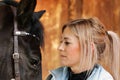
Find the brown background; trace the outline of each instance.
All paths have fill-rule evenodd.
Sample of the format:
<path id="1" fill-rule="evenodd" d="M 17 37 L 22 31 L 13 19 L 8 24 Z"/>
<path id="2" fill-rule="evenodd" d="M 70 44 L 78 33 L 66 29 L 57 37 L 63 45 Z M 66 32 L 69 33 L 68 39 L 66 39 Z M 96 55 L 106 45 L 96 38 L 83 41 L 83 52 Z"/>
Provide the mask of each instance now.
<path id="1" fill-rule="evenodd" d="M 65 23 L 70 20 L 79 18 L 84 17 L 98 17 L 104 24 L 108 30 L 112 30 L 116 32 L 120 35 L 120 0 L 37 0 L 37 4 L 36 9 L 35 11 L 44 10 L 46 10 L 46 12 L 42 18 L 41 20 L 44 26 L 45 30 L 45 47 L 44 51 L 42 55 L 42 61 L 43 67 L 42 65 L 43 73 L 43 80 L 45 80 L 46 76 L 48 75 L 48 71 L 55 68 L 60 66 L 59 63 L 59 59 L 57 49 L 57 47 L 59 43 L 59 38 L 61 26 Z"/>

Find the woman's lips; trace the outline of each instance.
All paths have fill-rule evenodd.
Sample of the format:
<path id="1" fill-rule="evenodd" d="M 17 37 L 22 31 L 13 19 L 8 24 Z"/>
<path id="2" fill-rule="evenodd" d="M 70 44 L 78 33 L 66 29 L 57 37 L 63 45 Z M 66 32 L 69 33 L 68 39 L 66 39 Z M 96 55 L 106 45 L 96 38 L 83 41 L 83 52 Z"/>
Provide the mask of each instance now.
<path id="1" fill-rule="evenodd" d="M 66 58 L 68 56 L 62 55 L 59 56 L 62 58 Z"/>

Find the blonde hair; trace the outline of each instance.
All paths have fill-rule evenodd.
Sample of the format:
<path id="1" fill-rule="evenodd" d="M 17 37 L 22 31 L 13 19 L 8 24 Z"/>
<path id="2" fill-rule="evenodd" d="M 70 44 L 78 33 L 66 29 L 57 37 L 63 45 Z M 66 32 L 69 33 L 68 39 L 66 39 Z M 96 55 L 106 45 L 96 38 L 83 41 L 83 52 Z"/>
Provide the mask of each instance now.
<path id="1" fill-rule="evenodd" d="M 80 42 L 81 52 L 79 53 L 84 53 L 79 56 L 81 56 L 80 60 L 81 59 L 80 65 L 80 69 L 83 69 L 85 64 L 87 66 L 90 68 L 93 68 L 95 64 L 99 63 L 100 64 L 102 65 L 102 61 L 104 62 L 104 66 L 107 67 L 108 67 L 109 71 L 113 76 L 115 80 L 118 80 L 120 76 L 119 73 L 120 75 L 120 67 L 119 60 L 120 56 L 119 58 L 120 50 L 120 42 L 119 38 L 116 33 L 112 32 L 107 32 L 105 29 L 103 24 L 96 18 L 91 18 L 87 19 L 78 19 L 70 22 L 64 25 L 62 29 L 62 32 L 64 32 L 64 29 L 67 27 L 69 27 L 73 33 L 77 36 Z"/>

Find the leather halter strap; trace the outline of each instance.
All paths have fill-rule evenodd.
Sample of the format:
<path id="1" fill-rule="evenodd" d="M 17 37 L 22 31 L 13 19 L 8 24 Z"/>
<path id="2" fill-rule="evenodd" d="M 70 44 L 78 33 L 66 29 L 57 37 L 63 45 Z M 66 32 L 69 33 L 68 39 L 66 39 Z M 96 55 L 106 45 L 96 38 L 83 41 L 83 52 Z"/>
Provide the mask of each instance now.
<path id="1" fill-rule="evenodd" d="M 18 41 L 18 36 L 32 36 L 32 37 L 37 39 L 38 41 L 41 39 L 34 34 L 29 33 L 24 31 L 19 31 L 17 27 L 16 15 L 16 11 L 15 13 L 16 9 L 15 11 L 13 7 L 14 16 L 15 14 L 14 19 L 14 54 L 13 52 L 14 65 L 15 75 L 15 79 L 14 78 L 10 80 L 21 80 L 20 79 L 20 74 L 19 61 L 20 56 L 18 50 L 19 52 L 18 48 L 19 50 Z"/>
<path id="2" fill-rule="evenodd" d="M 15 80 L 20 80 L 20 75 L 19 62 L 19 58 L 18 45 L 18 36 L 17 35 L 14 35 L 14 50 L 13 56 L 14 62 L 15 76 Z M 16 10 L 13 10 L 14 16 L 15 14 L 14 19 L 14 34 L 17 32 L 15 31 L 18 31 L 17 27 L 16 14 Z"/>

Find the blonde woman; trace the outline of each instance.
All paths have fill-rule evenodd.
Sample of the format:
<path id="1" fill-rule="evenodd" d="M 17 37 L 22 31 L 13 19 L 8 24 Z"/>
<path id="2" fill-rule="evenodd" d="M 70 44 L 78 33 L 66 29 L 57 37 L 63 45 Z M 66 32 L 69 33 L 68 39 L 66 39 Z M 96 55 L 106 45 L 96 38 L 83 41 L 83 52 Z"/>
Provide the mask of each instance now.
<path id="1" fill-rule="evenodd" d="M 59 68 L 55 70 L 50 71 L 50 75 L 47 78 L 47 80 L 120 80 L 120 76 L 119 74 L 120 69 L 119 62 L 120 46 L 120 42 L 119 38 L 116 33 L 115 33 L 111 31 L 106 31 L 103 24 L 97 19 L 95 18 L 90 18 L 88 19 L 80 19 L 72 21 L 64 25 L 62 29 L 62 32 L 60 44 L 58 48 L 60 57 L 60 62 L 61 60 L 62 67 Z M 105 69 L 107 66 L 107 70 Z M 104 62 L 104 66 L 103 64 Z"/>

